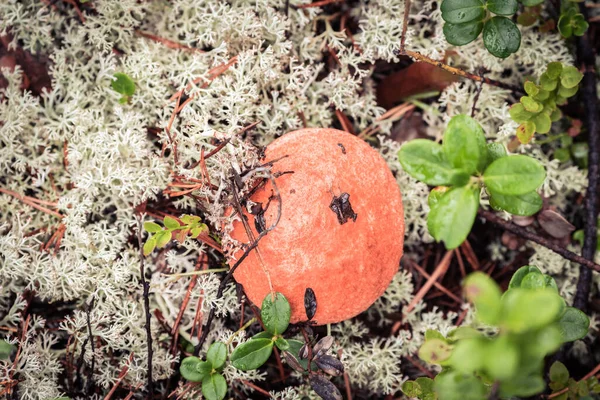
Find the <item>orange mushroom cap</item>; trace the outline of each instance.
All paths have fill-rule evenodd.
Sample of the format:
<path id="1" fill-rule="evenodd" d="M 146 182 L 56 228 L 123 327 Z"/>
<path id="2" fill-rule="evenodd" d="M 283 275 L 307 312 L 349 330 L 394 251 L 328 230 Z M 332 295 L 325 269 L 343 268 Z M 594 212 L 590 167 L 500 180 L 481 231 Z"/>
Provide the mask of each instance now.
<path id="1" fill-rule="evenodd" d="M 275 181 L 281 195 L 281 216 L 277 226 L 259 241 L 260 258 L 253 250 L 234 273 L 235 280 L 242 284 L 249 299 L 259 307 L 270 290 L 265 270 L 268 271 L 274 290 L 286 296 L 292 308 L 291 323 L 307 320 L 304 307 L 304 296 L 307 288 L 312 288 L 316 296 L 317 310 L 313 320 L 318 324 L 336 323 L 352 317 L 367 309 L 385 290 L 398 270 L 403 250 L 404 224 L 403 209 L 400 191 L 396 181 L 381 155 L 362 140 L 346 132 L 333 129 L 304 129 L 285 134 L 267 146 L 265 154 L 266 161 L 278 160 L 273 164 L 272 173 L 294 172 L 281 174 Z M 265 207 L 274 193 L 271 181 L 251 196 L 251 200 Z M 264 226 L 268 227 L 276 220 L 278 212 L 277 200 L 273 199 L 264 213 Z M 235 221 L 231 236 L 240 242 L 249 243 L 249 238 L 241 221 Z M 256 215 L 244 212 L 255 237 L 259 235 L 255 226 Z M 238 259 L 243 252 L 239 251 L 235 255 Z"/>

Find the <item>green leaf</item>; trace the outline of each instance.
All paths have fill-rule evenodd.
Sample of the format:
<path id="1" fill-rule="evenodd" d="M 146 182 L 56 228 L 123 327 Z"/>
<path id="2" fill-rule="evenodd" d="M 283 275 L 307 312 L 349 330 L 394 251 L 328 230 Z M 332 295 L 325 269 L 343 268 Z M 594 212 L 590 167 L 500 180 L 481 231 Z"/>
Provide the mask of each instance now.
<path id="1" fill-rule="evenodd" d="M 153 237 L 156 238 L 156 247 L 161 248 L 162 248 L 171 240 L 172 236 L 172 235 L 171 231 L 165 231 L 167 230 L 156 233 Z"/>
<path id="2" fill-rule="evenodd" d="M 577 85 L 571 88 L 566 88 L 561 84 L 558 91 L 558 95 L 565 98 L 569 98 L 575 95 L 579 89 Z"/>
<path id="3" fill-rule="evenodd" d="M 284 333 L 290 322 L 291 311 L 290 304 L 283 294 L 276 292 L 274 301 L 271 294 L 268 294 L 263 301 L 261 311 L 261 318 L 266 330 L 270 333 L 275 335 Z"/>
<path id="4" fill-rule="evenodd" d="M 517 129 L 516 135 L 520 143 L 525 144 L 529 143 L 533 137 L 536 129 L 536 124 L 532 121 L 528 121 L 521 124 Z"/>
<path id="5" fill-rule="evenodd" d="M 273 347 L 273 341 L 270 339 L 252 339 L 238 346 L 233 352 L 230 359 L 234 367 L 243 371 L 257 369 L 265 363 L 271 355 Z"/>
<path id="6" fill-rule="evenodd" d="M 133 80 L 127 75 L 123 73 L 115 73 L 113 77 L 114 78 L 111 83 L 112 88 L 117 92 L 127 97 L 132 96 L 135 92 L 135 84 Z"/>
<path id="7" fill-rule="evenodd" d="M 509 108 L 509 113 L 511 117 L 515 122 L 522 123 L 527 121 L 530 120 L 533 115 L 534 114 L 528 111 L 527 111 L 522 103 L 517 103 L 513 105 Z"/>
<path id="8" fill-rule="evenodd" d="M 550 368 L 549 373 L 550 380 L 561 385 L 566 385 L 570 376 L 569 372 L 563 363 L 559 361 L 555 361 Z"/>
<path id="9" fill-rule="evenodd" d="M 144 222 L 144 226 L 143 224 L 145 230 L 150 233 L 154 233 L 158 232 L 162 230 L 162 227 L 156 223 L 154 222 Z"/>
<path id="10" fill-rule="evenodd" d="M 546 72 L 547 76 L 551 79 L 558 79 L 560 76 L 562 72 L 563 68 L 563 66 L 561 62 L 552 62 L 548 64 Z"/>
<path id="11" fill-rule="evenodd" d="M 278 337 L 275 342 L 275 344 L 280 350 L 284 351 L 288 350 L 290 346 L 288 341 L 282 337 Z"/>
<path id="12" fill-rule="evenodd" d="M 558 321 L 563 342 L 570 342 L 584 338 L 588 333 L 590 321 L 586 314 L 574 307 L 566 307 L 565 311 Z"/>
<path id="13" fill-rule="evenodd" d="M 454 177 L 459 171 L 453 170 L 445 156 L 441 145 L 432 141 L 424 139 L 415 139 L 403 145 L 398 154 L 399 160 L 404 170 L 412 177 L 429 185 L 435 186 L 444 185 L 450 185 Z"/>
<path id="14" fill-rule="evenodd" d="M 440 339 L 438 340 L 446 341 L 446 339 L 442 334 L 442 333 L 436 330 L 431 329 L 427 329 L 425 333 L 425 340 Z"/>
<path id="15" fill-rule="evenodd" d="M 500 158 L 507 156 L 507 151 L 504 145 L 500 143 L 494 142 L 487 144 L 488 154 L 488 158 L 490 162 L 490 163 Z"/>
<path id="16" fill-rule="evenodd" d="M 225 343 L 219 342 L 214 342 L 209 348 L 207 352 L 207 361 L 211 363 L 214 369 L 219 369 L 224 365 L 227 358 L 227 347 Z"/>
<path id="17" fill-rule="evenodd" d="M 433 379 L 426 377 L 420 377 L 415 380 L 415 381 L 420 387 L 423 394 L 432 393 L 434 392 L 434 383 Z"/>
<path id="18" fill-rule="evenodd" d="M 502 323 L 505 327 L 514 332 L 519 333 L 523 332 L 527 330 L 540 328 L 551 323 L 557 319 L 563 306 L 563 299 L 552 289 L 531 290 L 520 288 L 515 288 L 506 292 L 502 298 Z"/>
<path id="19" fill-rule="evenodd" d="M 487 275 L 481 272 L 476 272 L 469 275 L 465 280 L 463 290 L 466 298 L 475 305 L 476 313 L 476 318 L 483 323 L 490 325 L 495 325 L 499 321 L 502 306 L 501 297 L 501 290 L 494 280 Z"/>
<path id="20" fill-rule="evenodd" d="M 534 82 L 528 80 L 528 81 L 525 82 L 524 87 L 526 93 L 530 96 L 536 96 L 539 92 L 540 89 L 539 88 Z"/>
<path id="21" fill-rule="evenodd" d="M 438 339 L 432 339 L 426 341 L 420 348 L 418 352 L 419 357 L 424 361 L 433 364 L 440 364 L 449 359 L 452 353 L 452 346 L 442 340 Z"/>
<path id="22" fill-rule="evenodd" d="M 407 397 L 412 398 L 417 398 L 422 395 L 422 391 L 420 385 L 415 381 L 407 381 L 405 382 L 404 382 L 401 388 L 402 391 Z"/>
<path id="23" fill-rule="evenodd" d="M 447 159 L 454 168 L 460 169 L 470 175 L 477 171 L 482 172 L 487 162 L 487 152 L 486 141 L 483 130 L 479 124 L 472 118 L 466 115 L 463 114 L 452 117 L 444 133 L 443 142 L 442 147 Z"/>
<path id="24" fill-rule="evenodd" d="M 516 375 L 519 365 L 519 350 L 515 343 L 506 335 L 501 335 L 491 341 L 487 347 L 485 353 L 482 357 L 485 361 L 485 369 L 492 379 L 501 381 L 509 379 Z"/>
<path id="25" fill-rule="evenodd" d="M 541 208 L 543 204 L 543 201 L 541 197 L 537 192 L 534 191 L 519 195 L 512 196 L 508 195 L 503 195 L 492 192 L 490 194 L 490 203 L 491 207 L 497 210 L 504 210 L 514 215 L 525 216 L 530 216 L 536 214 Z"/>
<path id="26" fill-rule="evenodd" d="M 561 73 L 560 78 L 561 85 L 567 88 L 572 88 L 576 86 L 580 83 L 583 78 L 583 74 L 574 66 L 567 66 L 563 68 Z"/>
<path id="27" fill-rule="evenodd" d="M 518 269 L 513 275 L 509 283 L 509 289 L 521 287 L 522 282 L 525 277 L 530 273 L 542 273 L 536 266 L 527 266 L 523 266 Z"/>
<path id="28" fill-rule="evenodd" d="M 181 227 L 178 221 L 174 218 L 169 216 L 165 216 L 163 222 L 166 228 L 167 228 L 171 230 Z"/>
<path id="29" fill-rule="evenodd" d="M 516 13 L 518 6 L 517 0 L 487 0 L 487 9 L 494 14 L 506 16 L 510 16 Z"/>
<path id="30" fill-rule="evenodd" d="M 304 346 L 304 342 L 298 340 L 292 339 L 288 340 L 289 345 L 289 349 L 287 350 L 300 364 L 306 371 L 308 367 L 308 360 L 304 359 L 300 359 L 299 355 L 300 349 Z M 311 370 L 316 371 L 319 369 L 314 360 L 311 364 Z"/>
<path id="31" fill-rule="evenodd" d="M 438 393 L 440 400 L 481 400 L 487 398 L 487 390 L 480 378 L 476 377 L 471 374 L 462 374 L 457 371 L 444 371 L 437 375 L 434 382 L 435 391 Z"/>
<path id="32" fill-rule="evenodd" d="M 542 74 L 540 78 L 540 85 L 542 89 L 550 92 L 556 89 L 558 82 L 558 78 L 551 78 L 547 72 Z"/>
<path id="33" fill-rule="evenodd" d="M 202 391 L 203 397 L 207 400 L 223 400 L 227 392 L 227 383 L 225 379 L 220 373 L 214 373 L 204 378 L 202 382 Z"/>
<path id="34" fill-rule="evenodd" d="M 563 37 L 566 38 L 570 38 L 573 34 L 573 28 L 571 24 L 571 16 L 567 14 L 562 14 L 559 19 L 557 26 L 558 30 Z"/>
<path id="35" fill-rule="evenodd" d="M 439 202 L 443 196 L 449 189 L 447 186 L 439 186 L 434 188 L 430 191 L 430 192 L 428 196 L 428 204 L 430 208 L 434 208 Z"/>
<path id="36" fill-rule="evenodd" d="M 484 182 L 491 192 L 506 195 L 522 195 L 536 190 L 544 181 L 546 174 L 542 165 L 537 161 L 530 157 L 522 155 L 512 155 L 514 156 L 505 157 L 498 159 L 489 165 L 484 173 Z"/>
<path id="37" fill-rule="evenodd" d="M 472 338 L 470 339 L 465 339 L 457 341 L 455 345 L 448 363 L 452 368 L 460 372 L 467 373 L 472 373 L 481 369 L 484 363 L 484 359 L 486 348 L 486 342 L 480 338 Z"/>
<path id="38" fill-rule="evenodd" d="M 482 21 L 485 16 L 484 2 L 481 0 L 444 0 L 441 5 L 442 18 L 446 22 L 453 24 L 461 24 L 473 21 Z"/>
<path id="39" fill-rule="evenodd" d="M 484 24 L 480 21 L 473 21 L 459 24 L 445 23 L 443 27 L 443 33 L 449 43 L 456 46 L 463 46 L 475 40 L 483 30 Z"/>
<path id="40" fill-rule="evenodd" d="M 480 189 L 465 186 L 451 189 L 444 195 L 436 206 L 432 208 L 428 216 L 427 223 L 428 229 L 431 235 L 438 241 L 443 241 L 448 250 L 456 248 L 462 244 L 470 232 L 476 217 L 477 211 L 479 207 L 479 197 Z"/>
<path id="41" fill-rule="evenodd" d="M 585 18 L 582 14 L 576 14 L 572 19 L 571 24 L 572 22 L 573 28 L 573 34 L 576 36 L 583 36 L 589 27 L 589 25 Z"/>
<path id="42" fill-rule="evenodd" d="M 544 0 L 521 0 L 521 2 L 524 6 L 528 7 L 532 7 L 540 4 L 544 2 Z"/>
<path id="43" fill-rule="evenodd" d="M 201 382 L 205 377 L 209 375 L 212 370 L 212 366 L 209 362 L 202 361 L 197 357 L 191 356 L 185 358 L 182 362 L 180 368 L 180 372 L 183 377 L 187 380 L 191 382 Z"/>
<path id="44" fill-rule="evenodd" d="M 535 130 L 540 133 L 544 134 L 549 132 L 551 127 L 551 120 L 549 115 L 544 112 L 541 112 L 532 117 L 531 122 L 535 123 Z"/>
<path id="45" fill-rule="evenodd" d="M 4 340 L 0 340 L 0 360 L 8 360 L 10 357 L 12 353 L 15 348 L 13 345 Z"/>
<path id="46" fill-rule="evenodd" d="M 157 238 L 156 235 L 153 235 L 148 238 L 143 247 L 143 252 L 144 256 L 146 256 L 150 254 L 156 247 L 157 242 Z"/>
<path id="47" fill-rule="evenodd" d="M 542 392 L 545 388 L 545 382 L 541 376 L 535 375 L 526 376 L 524 375 L 516 375 L 509 380 L 502 382 L 500 386 L 500 394 L 501 398 L 510 398 L 515 396 L 524 397 L 529 397 Z"/>
<path id="48" fill-rule="evenodd" d="M 542 111 L 544 106 L 540 103 L 534 100 L 532 97 L 528 96 L 522 96 L 520 99 L 520 103 L 524 106 L 525 110 L 531 113 L 538 113 Z"/>
<path id="49" fill-rule="evenodd" d="M 505 17 L 496 16 L 486 22 L 483 29 L 483 38 L 484 44 L 490 53 L 499 58 L 505 58 L 519 50 L 521 41 L 521 34 L 517 26 L 509 19 Z"/>

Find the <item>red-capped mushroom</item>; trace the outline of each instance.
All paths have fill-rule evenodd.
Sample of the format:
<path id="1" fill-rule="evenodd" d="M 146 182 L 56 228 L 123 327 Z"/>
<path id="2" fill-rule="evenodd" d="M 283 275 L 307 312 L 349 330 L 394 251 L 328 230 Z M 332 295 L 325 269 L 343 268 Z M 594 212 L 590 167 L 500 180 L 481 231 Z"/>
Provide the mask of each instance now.
<path id="1" fill-rule="evenodd" d="M 291 306 L 293 323 L 307 320 L 304 305 L 306 288 L 312 288 L 316 296 L 317 310 L 313 320 L 319 324 L 334 323 L 350 318 L 364 311 L 384 292 L 398 269 L 403 250 L 404 222 L 401 195 L 397 183 L 381 155 L 362 140 L 348 133 L 332 129 L 304 129 L 288 133 L 271 143 L 266 149 L 266 161 L 278 160 L 273 164 L 273 173 L 284 173 L 275 179 L 281 198 L 281 217 L 275 228 L 259 241 L 260 259 L 255 250 L 251 252 L 234 274 L 235 279 L 242 284 L 249 299 L 258 306 L 270 291 L 265 269 L 268 271 L 274 290 L 285 295 Z M 252 195 L 251 200 L 265 207 L 274 192 L 270 181 L 265 186 Z M 269 226 L 276 220 L 278 212 L 277 200 L 272 200 L 264 215 L 264 226 Z M 231 236 L 244 244 L 250 242 L 242 223 L 236 220 Z M 247 213 L 247 218 L 255 237 L 259 234 L 254 220 L 261 216 Z"/>

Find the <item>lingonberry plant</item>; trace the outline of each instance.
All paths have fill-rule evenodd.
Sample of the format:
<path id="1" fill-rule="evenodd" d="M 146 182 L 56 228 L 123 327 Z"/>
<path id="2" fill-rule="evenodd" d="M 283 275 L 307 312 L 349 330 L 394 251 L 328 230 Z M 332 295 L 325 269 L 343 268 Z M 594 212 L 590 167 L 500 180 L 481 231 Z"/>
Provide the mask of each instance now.
<path id="1" fill-rule="evenodd" d="M 481 190 L 485 190 L 489 194 L 491 206 L 496 209 L 504 210 L 515 215 L 528 216 L 537 213 L 542 207 L 542 200 L 536 190 L 543 182 L 546 175 L 543 166 L 533 158 L 523 155 L 508 155 L 503 145 L 496 143 L 486 143 L 482 127 L 472 118 L 465 115 L 458 115 L 451 119 L 445 131 L 442 145 L 431 140 L 417 139 L 403 145 L 398 154 L 400 162 L 405 171 L 416 179 L 432 186 L 437 186 L 429 193 L 429 205 L 431 210 L 427 218 L 427 226 L 430 233 L 437 241 L 443 241 L 447 249 L 454 249 L 464 241 L 471 230 L 480 205 Z"/>
<path id="2" fill-rule="evenodd" d="M 425 342 L 419 350 L 419 357 L 428 363 L 442 365 L 442 371 L 434 379 L 422 378 L 404 383 L 402 390 L 408 396 L 423 399 L 438 399 L 442 400 L 467 399 L 477 400 L 487 398 L 493 391 L 502 398 L 527 397 L 540 393 L 545 389 L 543 370 L 545 357 L 557 351 L 562 344 L 583 338 L 588 333 L 589 319 L 583 312 L 568 306 L 559 294 L 554 279 L 533 266 L 523 266 L 513 275 L 507 291 L 502 293 L 497 283 L 484 273 L 476 272 L 467 277 L 464 283 L 464 295 L 475 307 L 477 321 L 485 326 L 494 328 L 494 334 L 488 334 L 469 326 L 459 327 L 445 335 L 430 329 L 425 336 Z M 560 384 L 551 384 L 552 389 L 566 387 L 567 380 L 561 375 Z"/>
<path id="3" fill-rule="evenodd" d="M 147 239 L 143 247 L 144 255 L 148 255 L 156 248 L 163 248 L 173 237 L 180 243 L 184 242 L 188 235 L 194 239 L 204 232 L 208 232 L 208 228 L 206 224 L 202 223 L 200 217 L 191 215 L 184 215 L 180 218 L 176 218 L 169 216 L 165 216 L 163 220 L 164 228 L 154 222 L 149 221 L 144 223 L 144 229 L 150 234 Z"/>

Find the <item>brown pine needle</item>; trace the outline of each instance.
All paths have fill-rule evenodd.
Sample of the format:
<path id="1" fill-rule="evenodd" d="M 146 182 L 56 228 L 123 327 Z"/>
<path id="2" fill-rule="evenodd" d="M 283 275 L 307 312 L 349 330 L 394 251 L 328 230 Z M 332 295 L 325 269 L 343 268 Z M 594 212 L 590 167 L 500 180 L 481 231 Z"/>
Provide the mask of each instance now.
<path id="1" fill-rule="evenodd" d="M 447 251 L 443 258 L 429 278 L 425 283 L 419 290 L 408 306 L 406 308 L 403 313 L 407 314 L 410 313 L 415 307 L 424 297 L 428 292 L 440 276 L 445 273 L 449 266 L 453 255 L 454 254 L 452 250 Z"/>

